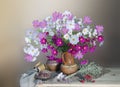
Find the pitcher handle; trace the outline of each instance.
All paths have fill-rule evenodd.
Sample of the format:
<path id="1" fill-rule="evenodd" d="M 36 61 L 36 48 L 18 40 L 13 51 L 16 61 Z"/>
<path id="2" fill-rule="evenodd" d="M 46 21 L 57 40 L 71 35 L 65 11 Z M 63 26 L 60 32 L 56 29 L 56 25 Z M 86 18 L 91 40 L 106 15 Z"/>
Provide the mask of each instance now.
<path id="1" fill-rule="evenodd" d="M 64 57 L 64 56 L 66 53 L 65 51 L 62 55 L 62 61 L 65 65 L 66 63 Z"/>

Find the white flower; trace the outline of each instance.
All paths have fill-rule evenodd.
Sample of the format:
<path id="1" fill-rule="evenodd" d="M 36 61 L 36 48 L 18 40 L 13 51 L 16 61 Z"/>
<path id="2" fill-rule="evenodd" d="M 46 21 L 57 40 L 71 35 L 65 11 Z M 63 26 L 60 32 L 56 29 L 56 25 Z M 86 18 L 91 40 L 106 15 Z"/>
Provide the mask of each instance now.
<path id="1" fill-rule="evenodd" d="M 62 37 L 67 40 L 68 40 L 70 36 L 67 34 L 66 34 Z"/>
<path id="2" fill-rule="evenodd" d="M 52 31 L 50 32 L 49 33 L 50 36 L 54 36 L 54 32 Z"/>
<path id="3" fill-rule="evenodd" d="M 79 41 L 79 39 L 77 35 L 72 35 L 69 39 L 71 44 L 77 44 Z"/>
<path id="4" fill-rule="evenodd" d="M 70 30 L 76 29 L 75 28 L 75 21 L 73 20 L 71 21 L 67 21 L 66 28 Z"/>
<path id="5" fill-rule="evenodd" d="M 69 11 L 65 11 L 62 15 L 64 16 L 67 15 L 71 15 L 73 14 Z"/>
<path id="6" fill-rule="evenodd" d="M 25 42 L 27 43 L 31 43 L 31 39 L 27 37 L 25 37 Z"/>
<path id="7" fill-rule="evenodd" d="M 93 34 L 93 36 L 96 36 L 97 35 L 97 31 L 98 30 L 94 29 Z"/>
<path id="8" fill-rule="evenodd" d="M 89 37 L 92 37 L 92 35 L 90 31 L 89 33 Z"/>
<path id="9" fill-rule="evenodd" d="M 82 33 L 80 32 L 78 33 L 77 34 L 78 37 L 82 36 Z"/>
<path id="10" fill-rule="evenodd" d="M 82 31 L 83 35 L 85 35 L 89 34 L 89 29 L 88 28 L 84 28 Z"/>
<path id="11" fill-rule="evenodd" d="M 33 29 L 28 29 L 26 32 L 26 36 L 30 38 L 32 38 L 34 31 Z"/>
<path id="12" fill-rule="evenodd" d="M 72 35 L 72 30 L 68 30 L 68 34 Z"/>
<path id="13" fill-rule="evenodd" d="M 31 44 L 30 46 L 24 48 L 24 52 L 27 54 L 31 55 L 31 56 L 35 57 L 39 55 L 39 49 L 38 48 L 34 48 Z"/>

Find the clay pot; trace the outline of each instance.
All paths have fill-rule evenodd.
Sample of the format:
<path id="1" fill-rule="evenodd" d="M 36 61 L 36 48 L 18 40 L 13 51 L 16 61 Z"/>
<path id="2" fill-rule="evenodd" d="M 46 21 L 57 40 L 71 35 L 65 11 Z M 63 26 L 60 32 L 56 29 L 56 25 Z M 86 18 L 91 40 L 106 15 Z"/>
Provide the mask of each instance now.
<path id="1" fill-rule="evenodd" d="M 62 55 L 62 60 L 64 65 L 74 65 L 75 64 L 74 59 L 74 57 L 72 56 L 73 55 L 68 52 L 64 52 Z"/>
<path id="2" fill-rule="evenodd" d="M 75 73 L 78 69 L 78 68 L 77 64 L 71 65 L 66 65 L 62 64 L 61 67 L 61 71 L 65 74 L 69 75 Z"/>
<path id="3" fill-rule="evenodd" d="M 51 71 L 57 71 L 59 63 L 53 60 L 48 60 L 46 64 L 48 69 Z"/>

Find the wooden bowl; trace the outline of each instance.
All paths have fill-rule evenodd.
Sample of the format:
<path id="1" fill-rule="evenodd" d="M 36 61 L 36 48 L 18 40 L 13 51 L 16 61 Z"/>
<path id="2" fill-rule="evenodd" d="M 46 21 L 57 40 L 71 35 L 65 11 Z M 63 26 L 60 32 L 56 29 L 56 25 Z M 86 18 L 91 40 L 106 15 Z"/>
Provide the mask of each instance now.
<path id="1" fill-rule="evenodd" d="M 66 65 L 62 64 L 61 67 L 61 71 L 65 74 L 69 75 L 75 73 L 78 69 L 78 68 L 77 64 L 71 65 Z"/>
<path id="2" fill-rule="evenodd" d="M 47 61 L 46 66 L 47 64 L 47 68 L 51 71 L 56 71 L 58 67 L 58 63 L 55 61 Z"/>

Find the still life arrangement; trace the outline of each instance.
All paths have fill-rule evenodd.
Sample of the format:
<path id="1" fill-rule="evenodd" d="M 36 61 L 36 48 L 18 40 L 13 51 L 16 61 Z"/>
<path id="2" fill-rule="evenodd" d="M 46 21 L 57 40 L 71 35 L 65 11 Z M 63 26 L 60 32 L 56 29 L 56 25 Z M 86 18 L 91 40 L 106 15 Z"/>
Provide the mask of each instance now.
<path id="1" fill-rule="evenodd" d="M 93 79 L 98 77 L 101 75 L 102 75 L 103 68 L 95 63 L 91 61 L 90 62 L 88 58 L 84 58 L 87 53 L 91 53 L 95 51 L 96 48 L 102 46 L 104 42 L 103 31 L 104 27 L 101 25 L 96 25 L 93 21 L 89 16 L 86 16 L 82 18 L 78 18 L 68 11 L 66 11 L 62 13 L 58 12 L 55 12 L 50 16 L 47 17 L 41 21 L 37 20 L 34 20 L 33 23 L 33 28 L 28 30 L 27 29 L 25 40 L 26 44 L 24 48 L 25 56 L 25 60 L 28 62 L 33 62 L 40 58 L 40 54 L 44 54 L 46 56 L 47 60 L 46 64 L 38 63 L 36 64 L 34 68 L 37 69 L 38 73 L 34 76 L 38 79 L 40 79 L 42 77 L 46 79 L 47 81 L 47 75 L 49 79 L 52 78 L 56 78 L 56 80 L 64 80 L 72 77 L 75 76 L 79 77 L 79 81 L 83 83 L 86 81 L 93 82 L 95 81 Z M 53 72 L 55 75 L 50 76 Z"/>

